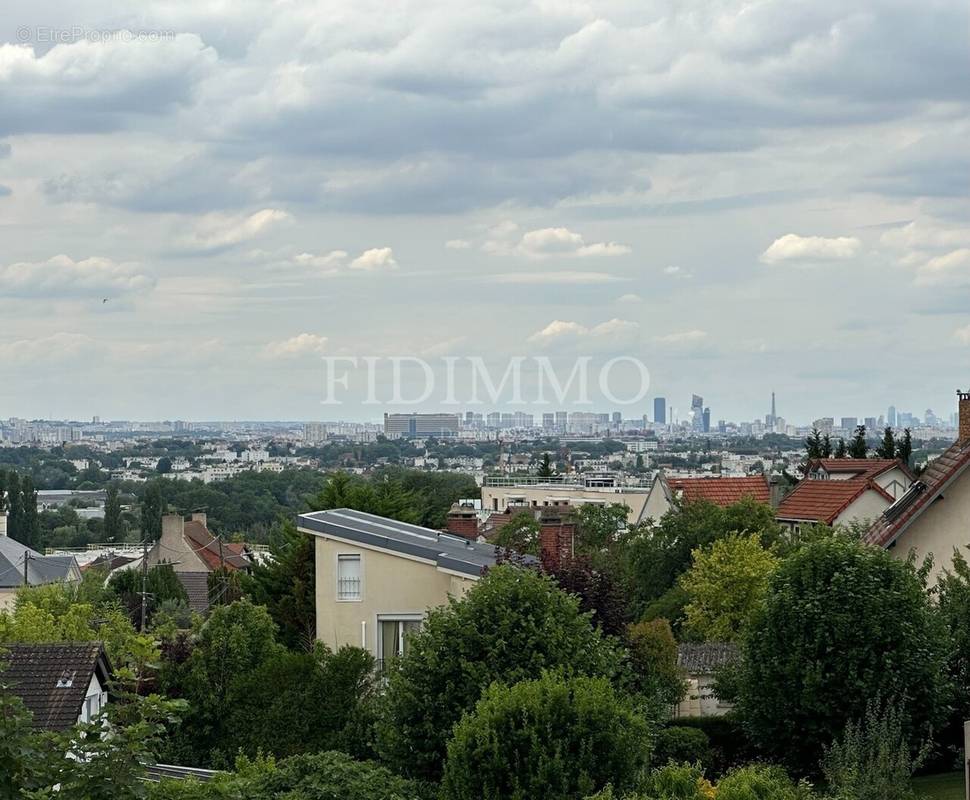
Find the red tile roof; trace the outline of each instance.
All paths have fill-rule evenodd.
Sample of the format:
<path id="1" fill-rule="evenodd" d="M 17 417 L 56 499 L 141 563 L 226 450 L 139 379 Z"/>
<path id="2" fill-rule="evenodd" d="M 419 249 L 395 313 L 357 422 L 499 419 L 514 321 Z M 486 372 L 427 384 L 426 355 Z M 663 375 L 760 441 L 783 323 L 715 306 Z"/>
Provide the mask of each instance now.
<path id="1" fill-rule="evenodd" d="M 843 459 L 828 458 L 814 460 L 810 466 L 810 471 L 820 467 L 829 473 L 853 473 L 861 477 L 872 478 L 897 467 L 913 480 L 914 475 L 906 464 L 898 459 L 863 459 L 847 458 Z"/>
<path id="2" fill-rule="evenodd" d="M 925 470 L 910 490 L 898 500 L 892 509 L 894 513 L 888 519 L 885 513 L 872 527 L 864 539 L 869 543 L 885 547 L 892 543 L 908 525 L 928 508 L 956 478 L 960 476 L 970 464 L 970 441 L 956 443 L 940 456 L 929 463 Z"/>
<path id="3" fill-rule="evenodd" d="M 679 492 L 684 503 L 702 499 L 723 507 L 733 504 L 749 496 L 759 503 L 770 503 L 770 492 L 767 480 L 763 475 L 751 477 L 674 478 L 676 477 L 665 477 L 666 482 L 672 491 Z"/>
<path id="4" fill-rule="evenodd" d="M 245 569 L 251 566 L 249 559 L 244 555 L 245 548 L 244 544 L 233 542 L 223 542 L 222 547 L 222 555 L 220 556 L 219 540 L 213 536 L 202 522 L 192 520 L 184 522 L 184 534 L 185 538 L 192 548 L 206 564 L 210 570 L 217 570 L 223 562 L 229 571 L 240 569 Z"/>
<path id="5" fill-rule="evenodd" d="M 805 478 L 780 503 L 776 512 L 776 518 L 784 520 L 796 520 L 815 521 L 829 525 L 853 502 L 865 492 L 870 490 L 878 493 L 891 503 L 894 498 L 869 478 L 854 478 L 846 480 L 826 480 Z"/>

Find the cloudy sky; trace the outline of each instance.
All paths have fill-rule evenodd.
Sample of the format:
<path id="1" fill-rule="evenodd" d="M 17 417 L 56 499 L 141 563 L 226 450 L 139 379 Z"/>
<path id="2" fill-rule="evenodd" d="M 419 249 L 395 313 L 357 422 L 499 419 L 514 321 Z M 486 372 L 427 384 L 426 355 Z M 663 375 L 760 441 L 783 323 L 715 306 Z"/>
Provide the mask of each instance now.
<path id="1" fill-rule="evenodd" d="M 821 415 L 879 415 L 888 404 L 946 414 L 955 407 L 954 389 L 970 385 L 970 27 L 966 0 L 812 0 L 437 2 L 173 0 L 120 5 L 106 0 L 9 0 L 0 30 L 0 416 L 207 419 L 377 417 L 374 407 L 322 408 L 321 355 L 479 357 L 500 367 L 508 356 L 636 356 L 650 368 L 654 392 L 686 409 L 691 391 L 704 395 L 716 419 L 764 415 L 773 388 L 783 415 L 799 423 Z"/>

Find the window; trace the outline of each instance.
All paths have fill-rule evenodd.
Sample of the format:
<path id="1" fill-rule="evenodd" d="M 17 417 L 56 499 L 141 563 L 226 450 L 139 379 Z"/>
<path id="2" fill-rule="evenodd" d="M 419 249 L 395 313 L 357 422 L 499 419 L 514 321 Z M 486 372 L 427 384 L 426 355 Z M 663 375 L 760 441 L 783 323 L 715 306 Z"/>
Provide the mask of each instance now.
<path id="1" fill-rule="evenodd" d="M 409 646 L 409 639 L 411 635 L 419 630 L 422 622 L 420 616 L 410 616 L 399 618 L 392 618 L 382 617 L 378 619 L 379 629 L 379 652 L 378 657 L 382 661 L 400 657 L 407 653 Z"/>
<path id="2" fill-rule="evenodd" d="M 361 601 L 361 556 L 357 554 L 337 555 L 337 601 Z"/>

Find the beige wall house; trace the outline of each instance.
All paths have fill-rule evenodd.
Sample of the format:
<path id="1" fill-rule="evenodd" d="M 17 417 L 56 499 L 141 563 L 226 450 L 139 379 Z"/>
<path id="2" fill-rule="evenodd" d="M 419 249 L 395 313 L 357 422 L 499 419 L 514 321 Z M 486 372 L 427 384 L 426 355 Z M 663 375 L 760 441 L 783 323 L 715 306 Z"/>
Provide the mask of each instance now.
<path id="1" fill-rule="evenodd" d="M 17 591 L 24 586 L 35 586 L 58 582 L 80 582 L 81 572 L 74 556 L 44 556 L 7 535 L 7 512 L 0 512 L 0 611 L 13 609 L 16 601 Z"/>
<path id="2" fill-rule="evenodd" d="M 940 456 L 929 463 L 924 471 L 905 493 L 888 508 L 875 523 L 866 536 L 868 543 L 887 548 L 898 558 L 907 558 L 912 551 L 921 562 L 928 555 L 934 562 L 929 576 L 931 584 L 936 582 L 943 570 L 951 567 L 954 550 L 961 551 L 964 556 L 970 558 L 967 548 L 970 544 L 970 392 L 959 392 L 959 433 L 957 442 Z"/>
<path id="3" fill-rule="evenodd" d="M 428 610 L 446 604 L 449 597 L 461 597 L 481 576 L 484 569 L 496 563 L 496 547 L 461 537 L 353 510 L 339 509 L 299 515 L 298 529 L 315 537 L 315 551 L 317 638 L 332 648 L 349 645 L 365 648 L 379 660 L 397 657 L 406 652 L 408 635 L 419 628 Z"/>

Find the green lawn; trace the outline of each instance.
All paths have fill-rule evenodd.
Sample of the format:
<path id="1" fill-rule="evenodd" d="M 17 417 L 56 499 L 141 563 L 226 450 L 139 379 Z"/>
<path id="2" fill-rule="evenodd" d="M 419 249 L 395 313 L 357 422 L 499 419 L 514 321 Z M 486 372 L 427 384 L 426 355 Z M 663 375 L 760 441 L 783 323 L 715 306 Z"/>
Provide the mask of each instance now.
<path id="1" fill-rule="evenodd" d="M 918 793 L 929 800 L 964 800 L 965 796 L 964 789 L 964 776 L 962 772 L 955 772 L 926 776 L 914 779 L 913 786 Z"/>

